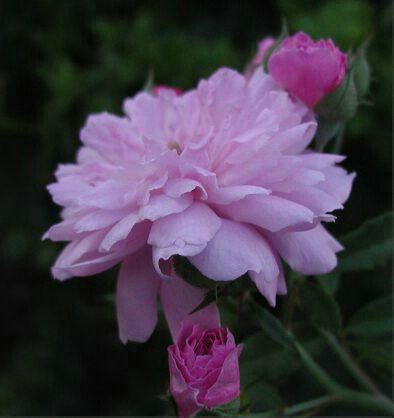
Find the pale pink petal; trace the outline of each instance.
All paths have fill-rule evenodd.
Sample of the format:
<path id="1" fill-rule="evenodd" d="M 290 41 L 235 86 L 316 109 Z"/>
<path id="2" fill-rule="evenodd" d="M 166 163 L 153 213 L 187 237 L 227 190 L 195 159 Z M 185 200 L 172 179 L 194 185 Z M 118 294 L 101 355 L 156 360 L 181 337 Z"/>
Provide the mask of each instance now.
<path id="1" fill-rule="evenodd" d="M 270 190 L 260 187 L 252 185 L 246 185 L 242 186 L 236 186 L 222 187 L 215 190 L 210 193 L 208 201 L 211 203 L 222 204 L 229 204 L 233 202 L 239 201 L 247 196 L 254 195 L 268 195 L 272 192 Z"/>
<path id="2" fill-rule="evenodd" d="M 251 196 L 237 202 L 235 202 L 230 205 L 222 205 L 218 208 L 222 213 L 234 220 L 253 224 L 273 232 L 280 230 L 295 224 L 304 223 L 308 223 L 312 224 L 314 215 L 312 211 L 306 207 L 293 202 L 292 200 L 282 198 L 271 194 L 267 196 Z"/>
<path id="3" fill-rule="evenodd" d="M 276 136 L 275 141 L 277 141 L 281 151 L 285 154 L 297 154 L 305 150 L 314 137 L 317 127 L 317 122 L 308 122 L 290 128 L 286 130 L 280 131 Z"/>
<path id="4" fill-rule="evenodd" d="M 342 203 L 346 202 L 350 194 L 352 187 L 353 182 L 356 176 L 355 173 L 348 174 L 343 168 L 339 167 L 332 166 L 324 169 L 323 172 L 327 180 L 320 186 L 322 190 L 328 193 L 337 199 Z"/>
<path id="5" fill-rule="evenodd" d="M 100 251 L 109 251 L 112 247 L 116 243 L 127 238 L 130 233 L 137 224 L 142 221 L 136 213 L 131 213 L 123 218 L 113 226 L 105 236 L 102 241 L 100 245 Z"/>
<path id="6" fill-rule="evenodd" d="M 219 312 L 215 303 L 212 303 L 204 308 L 192 314 L 190 314 L 204 299 L 207 290 L 191 286 L 185 281 L 179 278 L 173 273 L 171 277 L 161 280 L 160 293 L 161 303 L 173 340 L 176 341 L 181 325 L 182 321 L 187 320 L 194 324 L 199 324 L 204 328 L 215 328 L 220 326 L 220 321 Z"/>
<path id="7" fill-rule="evenodd" d="M 317 225 L 314 229 L 300 232 L 289 232 L 283 231 L 271 234 L 270 238 L 280 254 L 291 267 L 296 271 L 310 275 L 327 273 L 333 270 L 337 264 L 337 258 L 335 254 L 344 248 L 320 225 Z"/>
<path id="8" fill-rule="evenodd" d="M 182 212 L 193 203 L 193 197 L 191 193 L 185 193 L 179 197 L 175 198 L 165 195 L 156 195 L 151 197 L 148 203 L 140 208 L 139 213 L 139 217 L 142 219 L 147 219 L 153 221 L 164 217 L 168 215 L 177 213 Z"/>
<path id="9" fill-rule="evenodd" d="M 89 235 L 79 240 L 75 240 L 66 246 L 57 259 L 52 269 L 52 273 L 55 278 L 62 280 L 75 276 L 87 276 L 95 274 L 105 270 L 117 264 L 124 256 L 124 254 L 111 253 L 107 254 L 99 253 L 96 249 L 102 237 L 102 232 L 101 231 Z"/>
<path id="10" fill-rule="evenodd" d="M 129 256 L 123 262 L 120 269 L 117 283 L 116 298 L 116 307 L 120 339 L 124 344 L 128 341 L 143 342 L 149 338 L 155 327 L 157 320 L 157 296 L 160 283 L 160 279 L 155 271 L 151 262 L 151 250 L 148 246 Z"/>
<path id="11" fill-rule="evenodd" d="M 262 272 L 269 272 L 270 278 L 279 275 L 279 270 L 277 264 L 273 260 L 273 256 L 270 247 L 261 235 L 253 228 L 245 224 L 238 223 L 228 220 L 222 219 L 222 225 L 215 237 L 211 240 L 203 251 L 197 255 L 188 258 L 193 265 L 197 267 L 202 274 L 214 280 L 225 281 L 235 279 L 249 271 Z"/>
<path id="12" fill-rule="evenodd" d="M 147 242 L 153 246 L 153 258 L 158 272 L 160 272 L 159 263 L 160 259 L 166 260 L 171 256 L 175 254 L 184 255 L 184 256 L 197 254 L 204 249 L 207 244 L 213 237 L 220 227 L 221 221 L 219 217 L 207 206 L 201 203 L 195 203 L 179 214 L 173 214 L 155 221 L 152 226 Z"/>

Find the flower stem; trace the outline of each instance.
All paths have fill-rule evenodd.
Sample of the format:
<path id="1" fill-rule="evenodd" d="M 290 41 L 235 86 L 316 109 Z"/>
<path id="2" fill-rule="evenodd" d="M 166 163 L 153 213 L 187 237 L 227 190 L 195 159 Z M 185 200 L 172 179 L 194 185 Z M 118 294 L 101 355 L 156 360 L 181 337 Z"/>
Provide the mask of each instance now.
<path id="1" fill-rule="evenodd" d="M 335 154 L 339 154 L 341 151 L 343 145 L 345 128 L 344 124 L 343 123 L 336 138 L 333 147 L 333 151 L 331 151 Z"/>
<path id="2" fill-rule="evenodd" d="M 336 382 L 324 371 L 320 367 L 303 347 L 300 343 L 296 341 L 295 346 L 302 362 L 308 370 L 323 387 L 327 389 L 330 393 L 336 397 L 339 402 L 358 405 L 364 407 L 370 408 L 391 416 L 394 415 L 394 405 L 391 400 L 382 395 L 371 394 L 357 391 L 344 387 Z"/>
<path id="3" fill-rule="evenodd" d="M 328 331 L 324 330 L 320 330 L 321 333 L 330 347 L 336 354 L 343 364 L 358 383 L 362 387 L 369 392 L 383 396 L 375 384 L 370 378 L 360 367 L 352 357 L 348 351 L 339 343 L 337 339 L 333 334 Z"/>
<path id="4" fill-rule="evenodd" d="M 242 415 L 241 418 L 261 418 L 277 416 L 290 416 L 295 414 L 299 414 L 316 408 L 325 406 L 336 401 L 338 399 L 333 395 L 326 395 L 321 397 L 303 402 L 298 404 L 280 409 L 268 411 L 263 413 L 254 413 L 246 415 Z"/>

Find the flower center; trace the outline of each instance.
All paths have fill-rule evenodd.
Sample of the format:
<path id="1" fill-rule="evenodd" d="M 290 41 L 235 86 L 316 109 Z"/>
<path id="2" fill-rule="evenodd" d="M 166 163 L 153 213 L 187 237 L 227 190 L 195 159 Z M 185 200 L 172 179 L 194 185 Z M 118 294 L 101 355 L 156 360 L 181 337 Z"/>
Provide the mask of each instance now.
<path id="1" fill-rule="evenodd" d="M 178 155 L 181 153 L 181 149 L 179 145 L 176 141 L 172 141 L 168 143 L 167 146 L 170 150 L 174 150 L 175 149 Z"/>

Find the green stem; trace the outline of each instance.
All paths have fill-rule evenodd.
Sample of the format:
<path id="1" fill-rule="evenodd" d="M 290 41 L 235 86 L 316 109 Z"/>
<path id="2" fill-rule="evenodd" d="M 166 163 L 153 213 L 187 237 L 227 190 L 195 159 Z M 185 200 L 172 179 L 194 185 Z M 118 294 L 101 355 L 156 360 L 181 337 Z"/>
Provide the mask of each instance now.
<path id="1" fill-rule="evenodd" d="M 324 371 L 320 367 L 303 347 L 299 342 L 295 342 L 295 347 L 299 354 L 301 360 L 308 370 L 322 386 L 328 390 L 332 395 L 336 396 L 339 402 L 354 404 L 373 409 L 382 412 L 391 416 L 394 415 L 394 405 L 391 400 L 381 395 L 373 395 L 346 388 L 336 382 Z"/>
<path id="2" fill-rule="evenodd" d="M 334 351 L 343 364 L 358 383 L 362 387 L 369 392 L 383 396 L 375 384 L 370 378 L 360 367 L 351 356 L 338 341 L 334 335 L 328 331 L 324 330 L 320 330 L 330 348 Z"/>
<path id="3" fill-rule="evenodd" d="M 297 350 L 300 357 L 301 361 L 306 367 L 309 371 L 321 385 L 331 393 L 336 394 L 338 393 L 340 386 L 322 369 L 320 367 L 303 347 L 299 342 L 295 342 L 295 346 Z"/>
<path id="4" fill-rule="evenodd" d="M 339 154 L 341 151 L 343 144 L 344 138 L 345 126 L 343 123 L 336 138 L 333 147 L 333 151 L 331 151 L 335 154 Z"/>
<path id="5" fill-rule="evenodd" d="M 332 395 L 326 395 L 321 397 L 307 401 L 288 407 L 282 409 L 278 409 L 269 411 L 262 413 L 257 413 L 245 415 L 241 415 L 241 418 L 261 418 L 277 416 L 289 416 L 297 414 L 325 406 L 336 401 L 338 399 Z"/>

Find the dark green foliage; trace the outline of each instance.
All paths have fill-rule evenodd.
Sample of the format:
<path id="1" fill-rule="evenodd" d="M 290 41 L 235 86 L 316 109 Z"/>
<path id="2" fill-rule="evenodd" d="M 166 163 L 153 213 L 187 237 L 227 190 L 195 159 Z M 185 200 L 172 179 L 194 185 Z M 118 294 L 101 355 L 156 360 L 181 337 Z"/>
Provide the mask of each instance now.
<path id="1" fill-rule="evenodd" d="M 389 212 L 367 221 L 356 230 L 343 237 L 341 241 L 345 247 L 346 251 L 340 255 L 339 271 L 366 270 L 371 270 L 379 266 L 383 266 L 390 261 L 393 254 L 393 243 L 392 232 L 393 212 Z"/>
<path id="2" fill-rule="evenodd" d="M 301 304 L 307 315 L 309 320 L 316 326 L 323 329 L 326 329 L 333 332 L 338 332 L 341 327 L 341 318 L 339 308 L 333 296 L 329 293 L 323 290 L 319 285 L 314 283 L 311 281 L 305 281 L 299 289 Z"/>

